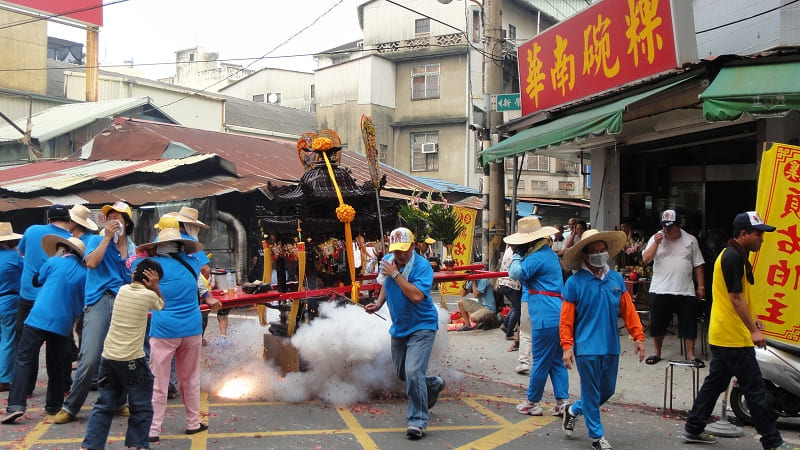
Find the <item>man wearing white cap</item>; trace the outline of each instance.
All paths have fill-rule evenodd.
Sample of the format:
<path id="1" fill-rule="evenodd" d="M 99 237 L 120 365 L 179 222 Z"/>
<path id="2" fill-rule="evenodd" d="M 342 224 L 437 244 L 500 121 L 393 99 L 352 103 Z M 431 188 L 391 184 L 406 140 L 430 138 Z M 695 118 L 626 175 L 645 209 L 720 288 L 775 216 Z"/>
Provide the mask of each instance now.
<path id="1" fill-rule="evenodd" d="M 662 212 L 661 221 L 662 230 L 651 236 L 642 254 L 643 264 L 654 260 L 653 273 L 649 291 L 651 295 L 649 300 L 650 318 L 650 334 L 653 338 L 655 352 L 645 360 L 647 364 L 654 364 L 661 360 L 662 346 L 667 327 L 676 312 L 678 316 L 678 336 L 686 341 L 687 359 L 693 361 L 698 367 L 704 367 L 703 361 L 695 356 L 694 348 L 697 335 L 697 315 L 698 299 L 705 300 L 704 271 L 704 260 L 696 238 L 682 229 L 680 216 L 673 209 Z M 697 284 L 696 290 L 694 280 Z"/>
<path id="2" fill-rule="evenodd" d="M 438 326 L 438 312 L 430 296 L 433 280 L 433 270 L 428 260 L 415 253 L 413 233 L 406 228 L 397 228 L 390 233 L 390 253 L 381 260 L 379 282 L 383 285 L 376 303 L 368 304 L 365 309 L 369 313 L 375 313 L 387 302 L 393 324 L 390 329 L 392 358 L 397 376 L 406 382 L 406 390 L 409 401 L 406 417 L 407 425 L 406 436 L 413 441 L 422 438 L 429 421 L 429 409 L 433 407 L 446 383 L 441 377 L 428 376 L 426 373 Z"/>

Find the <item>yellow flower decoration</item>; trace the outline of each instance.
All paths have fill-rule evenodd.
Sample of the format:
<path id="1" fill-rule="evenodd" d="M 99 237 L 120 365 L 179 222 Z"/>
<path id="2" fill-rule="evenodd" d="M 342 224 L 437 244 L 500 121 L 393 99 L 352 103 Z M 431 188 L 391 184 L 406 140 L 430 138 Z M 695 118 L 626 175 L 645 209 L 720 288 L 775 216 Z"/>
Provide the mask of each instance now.
<path id="1" fill-rule="evenodd" d="M 339 221 L 343 223 L 349 223 L 353 221 L 355 217 L 356 212 L 354 208 L 347 204 L 342 204 L 336 208 L 336 214 Z"/>
<path id="2" fill-rule="evenodd" d="M 318 137 L 313 140 L 312 147 L 313 150 L 327 150 L 333 148 L 333 143 L 331 139 L 326 137 Z"/>

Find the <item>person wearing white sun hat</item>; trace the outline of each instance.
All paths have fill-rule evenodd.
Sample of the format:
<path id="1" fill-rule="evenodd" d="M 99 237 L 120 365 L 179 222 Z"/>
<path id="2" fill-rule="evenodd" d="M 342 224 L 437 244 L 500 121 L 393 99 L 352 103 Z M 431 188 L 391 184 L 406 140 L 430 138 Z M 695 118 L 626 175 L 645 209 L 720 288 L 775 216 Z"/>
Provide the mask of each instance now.
<path id="1" fill-rule="evenodd" d="M 522 297 L 522 309 L 527 311 L 525 323 L 529 323 L 530 340 L 525 343 L 521 340 L 520 349 L 525 345 L 533 358 L 525 401 L 517 406 L 517 411 L 522 414 L 538 416 L 544 415 L 545 411 L 541 404 L 545 385 L 549 375 L 557 405 L 549 412 L 554 415 L 560 415 L 569 397 L 569 381 L 559 344 L 559 317 L 561 309 L 561 291 L 563 287 L 561 269 L 557 255 L 550 246 L 550 236 L 558 230 L 549 226 L 542 226 L 539 219 L 535 217 L 525 217 L 518 221 L 517 232 L 504 238 L 504 242 L 512 247 L 514 254 L 508 270 L 510 278 L 521 281 Z"/>
<path id="2" fill-rule="evenodd" d="M 10 222 L 0 222 L 0 392 L 4 392 L 10 389 L 13 374 L 16 349 L 15 339 L 16 333 L 16 314 L 19 301 L 20 279 L 23 267 L 23 261 L 16 249 L 18 242 L 23 236 L 14 232 Z"/>
<path id="3" fill-rule="evenodd" d="M 574 404 L 565 406 L 562 423 L 562 430 L 567 437 L 572 437 L 578 415 L 584 415 L 593 449 L 612 449 L 606 438 L 600 416 L 600 408 L 615 392 L 619 365 L 620 341 L 616 319 L 621 316 L 631 337 L 634 341 L 635 353 L 639 355 L 639 363 L 645 357 L 644 335 L 640 320 L 621 275 L 606 264 L 621 250 L 626 241 L 626 233 L 619 231 L 609 231 L 601 232 L 593 229 L 585 231 L 580 240 L 563 255 L 562 262 L 565 269 L 577 271 L 568 278 L 562 292 L 563 300 L 559 330 L 564 364 L 569 369 L 576 365 L 580 376 L 581 396 Z"/>

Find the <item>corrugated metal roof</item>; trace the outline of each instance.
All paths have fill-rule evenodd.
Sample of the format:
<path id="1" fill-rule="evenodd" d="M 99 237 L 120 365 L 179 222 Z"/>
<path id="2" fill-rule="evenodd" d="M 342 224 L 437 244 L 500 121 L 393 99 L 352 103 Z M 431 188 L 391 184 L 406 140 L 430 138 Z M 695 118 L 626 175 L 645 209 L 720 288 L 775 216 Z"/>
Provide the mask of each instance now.
<path id="1" fill-rule="evenodd" d="M 480 195 L 480 191 L 478 189 L 450 182 L 436 178 L 428 177 L 413 177 L 413 178 L 431 186 L 437 191 L 444 193 L 454 192 L 475 195 Z"/>
<path id="2" fill-rule="evenodd" d="M 54 203 L 49 199 L 71 195 L 80 200 L 69 203 L 101 204 L 122 200 L 134 205 L 216 196 L 231 192 L 252 192 L 269 184 L 281 185 L 298 182 L 304 170 L 297 158 L 297 152 L 294 144 L 255 137 L 214 132 L 134 119 L 116 119 L 114 124 L 96 137 L 81 159 L 36 162 L 0 170 L 0 211 L 44 207 Z M 388 179 L 382 194 L 391 198 L 401 194 L 390 190 L 409 192 L 440 190 L 403 172 L 382 164 L 379 172 Z M 343 150 L 341 164 L 349 169 L 359 185 L 371 179 L 365 156 L 353 151 Z M 171 144 L 177 142 L 198 153 L 181 159 L 162 159 L 163 152 Z M 137 160 L 110 159 L 117 154 L 126 157 L 136 154 Z M 134 175 L 131 181 L 126 183 L 125 178 Z"/>
<path id="3" fill-rule="evenodd" d="M 31 119 L 31 137 L 42 142 L 64 134 L 91 123 L 96 119 L 116 115 L 122 112 L 150 103 L 148 97 L 138 97 L 96 102 L 74 103 L 57 106 L 33 115 Z M 19 131 L 9 124 L 0 127 L 0 142 L 16 141 L 22 137 Z M 17 126 L 23 130 L 27 129 L 27 117 L 14 121 Z"/>

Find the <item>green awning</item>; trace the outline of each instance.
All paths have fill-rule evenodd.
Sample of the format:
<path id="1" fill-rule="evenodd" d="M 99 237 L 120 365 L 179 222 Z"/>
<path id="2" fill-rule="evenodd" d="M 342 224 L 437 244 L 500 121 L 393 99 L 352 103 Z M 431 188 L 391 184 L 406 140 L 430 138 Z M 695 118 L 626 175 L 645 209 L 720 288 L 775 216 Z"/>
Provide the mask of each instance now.
<path id="1" fill-rule="evenodd" d="M 703 102 L 703 116 L 709 121 L 738 120 L 745 111 L 755 118 L 783 117 L 793 110 L 800 110 L 800 62 L 788 62 L 786 63 L 728 67 L 723 68 L 710 85 L 699 97 Z"/>
<path id="2" fill-rule="evenodd" d="M 686 80 L 682 80 L 677 82 L 627 97 L 605 105 L 566 116 L 538 126 L 534 126 L 498 143 L 481 152 L 481 157 L 484 164 L 495 160 L 522 153 L 583 139 L 589 136 L 599 136 L 605 134 L 619 134 L 622 127 L 622 114 L 631 104 L 681 83 Z"/>

